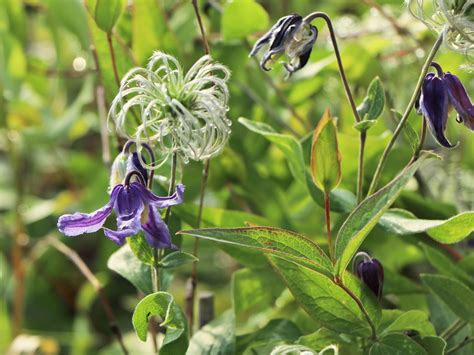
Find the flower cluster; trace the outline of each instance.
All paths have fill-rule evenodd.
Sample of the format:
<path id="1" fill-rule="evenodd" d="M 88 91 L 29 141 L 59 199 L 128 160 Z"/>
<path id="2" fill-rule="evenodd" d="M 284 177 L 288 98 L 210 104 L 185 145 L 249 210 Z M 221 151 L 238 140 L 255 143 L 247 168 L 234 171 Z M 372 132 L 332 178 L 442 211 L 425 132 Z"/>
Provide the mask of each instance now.
<path id="1" fill-rule="evenodd" d="M 469 55 L 474 56 L 474 0 L 406 0 L 407 5 L 411 13 L 431 29 L 444 35 L 444 42 L 452 49 Z"/>
<path id="2" fill-rule="evenodd" d="M 281 18 L 269 31 L 256 42 L 249 55 L 254 56 L 259 52 L 262 47 L 268 44 L 268 48 L 263 57 L 260 63 L 261 68 L 266 71 L 271 69 L 266 65 L 275 63 L 276 60 L 284 54 L 286 54 L 290 63 L 282 63 L 290 75 L 305 66 L 309 60 L 312 49 L 317 38 L 318 32 L 316 27 L 305 22 L 301 15 L 293 14 Z"/>
<path id="3" fill-rule="evenodd" d="M 151 58 L 146 68 L 137 67 L 130 70 L 122 80 L 119 92 L 113 101 L 109 113 L 109 120 L 113 121 L 119 134 L 135 141 L 139 145 L 145 142 L 157 148 L 161 161 L 152 163 L 147 168 L 156 168 L 166 161 L 170 154 L 177 152 L 185 161 L 192 160 L 204 160 L 212 158 L 222 151 L 229 138 L 231 121 L 226 118 L 229 95 L 227 85 L 231 73 L 225 66 L 212 60 L 210 56 L 201 57 L 185 75 L 179 62 L 172 56 L 156 51 Z"/>
<path id="4" fill-rule="evenodd" d="M 462 123 L 471 130 L 474 130 L 474 107 L 465 88 L 457 76 L 448 72 L 444 73 L 441 67 L 438 63 L 433 62 L 431 65 L 437 70 L 437 73 L 428 73 L 424 80 L 420 97 L 416 104 L 418 113 L 422 114 L 426 120 L 435 139 L 443 146 L 449 148 L 454 147 L 445 136 L 445 131 L 448 118 L 448 112 L 450 107 L 454 107 L 458 114 L 457 121 Z"/>

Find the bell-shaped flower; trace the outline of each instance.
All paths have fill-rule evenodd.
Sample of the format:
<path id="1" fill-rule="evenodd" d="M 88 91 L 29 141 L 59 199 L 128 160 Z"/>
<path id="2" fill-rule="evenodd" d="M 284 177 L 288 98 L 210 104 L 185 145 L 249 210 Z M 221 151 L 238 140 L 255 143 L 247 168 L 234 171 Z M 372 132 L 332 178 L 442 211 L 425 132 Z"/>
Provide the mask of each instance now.
<path id="1" fill-rule="evenodd" d="M 366 252 L 360 252 L 356 254 L 354 260 L 355 272 L 359 279 L 366 284 L 379 299 L 381 298 L 383 289 L 384 277 L 384 272 L 382 264 L 376 259 L 370 257 Z M 360 256 L 362 259 L 357 262 Z"/>
<path id="2" fill-rule="evenodd" d="M 290 75 L 296 71 L 304 67 L 308 62 L 312 49 L 317 38 L 318 32 L 316 27 L 303 21 L 302 16 L 294 14 L 280 18 L 278 21 L 271 29 L 256 42 L 249 55 L 254 56 L 259 52 L 262 47 L 268 44 L 268 48 L 261 60 L 260 65 L 263 70 L 267 71 L 271 69 L 268 65 L 272 65 L 280 57 L 285 53 L 289 59 L 289 63 L 282 63 Z"/>
<path id="3" fill-rule="evenodd" d="M 458 122 L 463 122 L 466 127 L 474 131 L 474 107 L 463 85 L 458 77 L 448 72 L 444 73 L 439 64 L 433 62 L 432 66 L 437 69 L 437 73 L 428 73 L 425 78 L 423 83 L 419 100 L 416 105 L 418 113 L 422 114 L 426 120 L 433 136 L 443 146 L 449 148 L 454 147 L 445 136 L 445 133 L 449 110 L 452 106 L 458 113 Z"/>
<path id="4" fill-rule="evenodd" d="M 68 236 L 75 236 L 87 233 L 93 233 L 103 228 L 105 236 L 119 245 L 123 245 L 127 237 L 133 236 L 144 230 L 146 241 L 154 248 L 175 248 L 171 241 L 171 237 L 168 228 L 161 218 L 158 210 L 183 202 L 184 188 L 182 184 L 177 185 L 175 193 L 166 197 L 160 197 L 155 195 L 144 186 L 143 180 L 130 183 L 130 174 L 139 174 L 134 171 L 128 174 L 125 184 L 119 184 L 114 187 L 111 193 L 109 202 L 105 206 L 94 212 L 88 214 L 84 213 L 67 214 L 60 217 L 57 224 L 59 231 Z M 107 218 L 111 215 L 112 211 L 116 212 L 117 230 L 113 230 L 103 226 Z"/>

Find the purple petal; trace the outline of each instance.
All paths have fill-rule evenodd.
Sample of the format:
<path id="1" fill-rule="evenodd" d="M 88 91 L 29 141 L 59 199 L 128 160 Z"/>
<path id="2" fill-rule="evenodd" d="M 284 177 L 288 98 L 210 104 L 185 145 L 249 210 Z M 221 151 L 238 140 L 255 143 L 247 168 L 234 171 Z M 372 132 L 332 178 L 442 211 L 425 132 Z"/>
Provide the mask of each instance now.
<path id="1" fill-rule="evenodd" d="M 468 94 L 465 88 L 457 76 L 447 72 L 444 77 L 450 101 L 453 106 L 458 113 L 460 118 L 466 127 L 474 131 L 474 107 Z"/>
<path id="2" fill-rule="evenodd" d="M 382 295 L 383 286 L 384 280 L 384 271 L 382 265 L 377 259 L 373 259 L 369 261 L 363 261 L 358 264 L 357 269 L 357 275 L 373 292 L 380 299 Z"/>
<path id="3" fill-rule="evenodd" d="M 138 183 L 132 183 L 133 186 L 140 190 L 143 199 L 145 203 L 151 203 L 154 207 L 159 208 L 165 208 L 174 205 L 182 203 L 184 199 L 184 193 L 185 187 L 181 184 L 176 185 L 176 190 L 174 194 L 170 196 L 164 197 L 160 197 L 155 195 L 144 186 Z"/>
<path id="4" fill-rule="evenodd" d="M 171 241 L 171 237 L 167 226 L 161 218 L 159 212 L 154 208 L 150 208 L 147 222 L 142 226 L 145 233 L 145 239 L 147 240 L 148 244 L 155 248 L 161 249 L 166 248 L 177 249 L 177 247 L 173 245 Z"/>
<path id="5" fill-rule="evenodd" d="M 117 231 L 106 228 L 104 228 L 104 232 L 105 236 L 120 246 L 124 244 L 127 237 L 133 236 L 139 233 L 141 229 L 140 223 L 137 224 L 139 225 L 134 224 L 127 228 L 122 229 L 118 230 Z"/>
<path id="6" fill-rule="evenodd" d="M 86 233 L 92 233 L 101 229 L 105 221 L 112 211 L 114 205 L 118 195 L 123 188 L 123 185 L 116 185 L 113 190 L 109 202 L 102 208 L 90 214 L 81 213 L 67 214 L 60 217 L 57 224 L 59 231 L 67 236 L 75 236 Z"/>
<path id="7" fill-rule="evenodd" d="M 429 73 L 426 77 L 423 84 L 420 100 L 420 109 L 428 124 L 432 134 L 441 145 L 448 148 L 454 147 L 447 139 L 444 134 L 448 116 L 448 108 L 449 106 L 448 95 L 445 83 L 442 79 L 436 76 L 432 73 Z"/>
<path id="8" fill-rule="evenodd" d="M 142 191 L 140 187 L 142 184 L 137 182 L 124 187 L 120 192 L 117 197 L 116 202 L 114 207 L 118 219 L 125 221 L 133 220 L 137 215 L 140 216 L 143 211 L 144 207 L 144 202 L 142 196 Z"/>

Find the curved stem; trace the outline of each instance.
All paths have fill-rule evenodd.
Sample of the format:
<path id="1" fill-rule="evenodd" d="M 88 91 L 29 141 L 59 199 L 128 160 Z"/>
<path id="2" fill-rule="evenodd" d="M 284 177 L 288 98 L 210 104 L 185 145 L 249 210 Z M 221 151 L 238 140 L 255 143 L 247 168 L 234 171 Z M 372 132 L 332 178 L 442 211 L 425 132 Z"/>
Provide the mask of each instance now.
<path id="1" fill-rule="evenodd" d="M 422 126 L 420 135 L 420 139 L 419 144 L 413 156 L 413 160 L 417 160 L 423 147 L 426 137 L 427 127 L 426 118 L 423 117 L 422 122 Z"/>
<path id="2" fill-rule="evenodd" d="M 395 142 L 402 130 L 405 124 L 408 119 L 410 113 L 414 106 L 421 89 L 424 79 L 434 58 L 442 43 L 443 39 L 443 35 L 441 33 L 437 40 L 434 44 L 430 52 L 427 57 L 423 66 L 417 83 L 415 89 L 404 113 L 396 128 L 390 141 L 387 145 L 380 159 L 368 191 L 368 196 L 370 195 L 375 191 L 387 158 Z"/>

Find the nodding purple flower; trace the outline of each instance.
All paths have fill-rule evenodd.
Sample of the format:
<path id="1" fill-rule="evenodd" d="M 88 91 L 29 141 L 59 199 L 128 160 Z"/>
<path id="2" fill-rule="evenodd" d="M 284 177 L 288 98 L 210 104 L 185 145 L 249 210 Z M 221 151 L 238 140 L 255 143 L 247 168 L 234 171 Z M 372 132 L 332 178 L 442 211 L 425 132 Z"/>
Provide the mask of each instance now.
<path id="1" fill-rule="evenodd" d="M 450 107 L 454 107 L 458 114 L 457 121 L 462 123 L 471 130 L 474 130 L 474 107 L 468 94 L 465 88 L 457 76 L 448 72 L 444 73 L 441 67 L 438 63 L 432 62 L 432 66 L 436 69 L 437 73 L 428 73 L 425 78 L 422 87 L 421 93 L 416 105 L 418 113 L 422 114 L 426 120 L 434 138 L 443 146 L 449 148 L 454 147 L 445 136 L 445 131 Z"/>
<path id="2" fill-rule="evenodd" d="M 380 299 L 382 295 L 384 279 L 384 272 L 382 264 L 376 259 L 370 257 L 367 253 L 363 252 L 358 252 L 354 258 L 353 266 L 358 277 L 361 280 L 369 287 L 376 296 Z M 363 259 L 357 262 L 357 260 L 360 256 Z"/>
<path id="3" fill-rule="evenodd" d="M 250 56 L 256 55 L 264 45 L 268 44 L 269 46 L 260 63 L 260 67 L 267 72 L 272 68 L 267 67 L 267 63 L 273 64 L 284 52 L 289 57 L 289 63 L 283 63 L 284 67 L 288 71 L 289 75 L 304 67 L 308 62 L 312 49 L 317 38 L 318 32 L 316 27 L 303 21 L 302 16 L 295 14 L 280 18 L 278 21 L 269 31 L 256 42 L 249 55 Z"/>
<path id="4" fill-rule="evenodd" d="M 182 184 L 177 185 L 175 193 L 166 197 L 158 197 L 145 187 L 143 178 L 140 172 L 133 170 L 127 175 L 124 183 L 116 185 L 112 190 L 109 202 L 98 210 L 89 214 L 81 213 L 67 214 L 60 217 L 57 224 L 59 231 L 68 236 L 75 236 L 87 233 L 93 233 L 103 228 L 105 236 L 119 245 L 123 245 L 127 237 L 136 235 L 143 230 L 145 238 L 152 247 L 177 249 L 172 243 L 170 234 L 167 226 L 162 220 L 158 210 L 183 202 L 184 188 Z M 114 209 L 117 223 L 117 231 L 102 226 Z M 138 181 L 130 182 L 134 176 L 138 177 Z"/>

